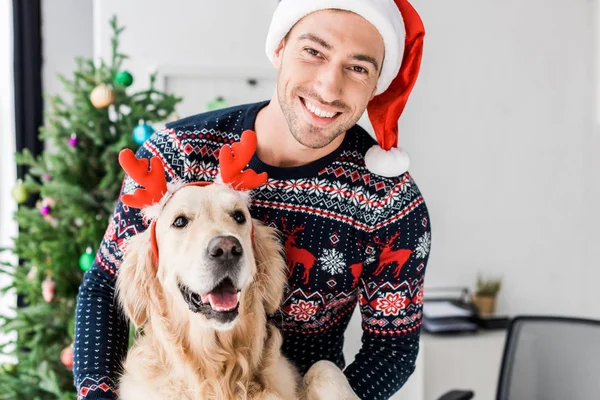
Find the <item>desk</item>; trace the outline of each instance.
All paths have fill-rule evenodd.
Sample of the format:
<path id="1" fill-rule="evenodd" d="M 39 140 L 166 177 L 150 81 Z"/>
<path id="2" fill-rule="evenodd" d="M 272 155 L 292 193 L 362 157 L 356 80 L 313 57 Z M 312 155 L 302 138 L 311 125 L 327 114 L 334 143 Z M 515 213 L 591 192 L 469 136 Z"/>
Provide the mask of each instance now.
<path id="1" fill-rule="evenodd" d="M 423 359 L 422 367 L 424 368 L 424 400 L 436 400 L 447 391 L 455 389 L 475 390 L 477 400 L 494 400 L 495 396 L 507 331 L 501 331 L 483 331 L 474 334 L 454 336 L 438 336 L 423 334 L 421 338 L 421 348 Z"/>

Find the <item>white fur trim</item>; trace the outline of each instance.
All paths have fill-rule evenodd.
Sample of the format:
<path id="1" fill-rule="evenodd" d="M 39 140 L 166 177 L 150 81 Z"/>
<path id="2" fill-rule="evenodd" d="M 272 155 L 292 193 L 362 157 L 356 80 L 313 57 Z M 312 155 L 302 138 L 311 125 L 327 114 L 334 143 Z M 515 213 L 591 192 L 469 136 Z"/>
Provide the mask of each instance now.
<path id="1" fill-rule="evenodd" d="M 143 218 L 149 223 L 157 219 L 166 204 L 174 194 L 177 191 L 187 184 L 187 182 L 180 180 L 173 180 L 167 183 L 167 191 L 163 196 L 160 201 L 150 206 L 142 208 L 140 212 Z M 242 199 L 249 208 L 251 204 L 251 195 L 250 191 L 243 191 L 235 190 L 236 194 Z M 224 184 L 220 172 L 214 180 L 214 184 L 218 184 L 225 185 L 232 189 L 231 185 Z"/>
<path id="2" fill-rule="evenodd" d="M 172 194 L 174 193 L 188 183 L 180 179 L 173 179 L 173 180 L 167 183 L 167 191 Z"/>
<path id="3" fill-rule="evenodd" d="M 144 220 L 148 223 L 152 222 L 153 221 L 158 218 L 159 215 L 162 210 L 163 204 L 162 199 L 161 202 L 156 203 L 151 206 L 145 207 L 141 209 L 140 213 Z"/>
<path id="4" fill-rule="evenodd" d="M 249 208 L 251 206 L 251 202 L 252 198 L 251 195 L 251 191 L 247 190 L 244 191 L 240 190 L 236 190 L 229 184 L 224 183 L 223 180 L 221 173 L 219 172 L 215 178 L 214 181 L 215 184 L 220 184 L 228 186 L 230 188 L 236 192 L 246 204 Z"/>
<path id="5" fill-rule="evenodd" d="M 266 40 L 266 53 L 270 61 L 273 61 L 274 54 L 280 42 L 297 22 L 305 16 L 315 11 L 327 9 L 339 9 L 353 12 L 361 16 L 371 23 L 379 32 L 384 40 L 385 52 L 385 59 L 380 77 L 378 82 L 376 94 L 381 94 L 388 88 L 394 78 L 398 75 L 402 62 L 406 32 L 403 19 L 397 6 L 393 0 L 281 0 L 273 16 Z"/>
<path id="6" fill-rule="evenodd" d="M 175 179 L 167 183 L 167 192 L 163 196 L 159 202 L 157 202 L 150 206 L 141 209 L 141 215 L 148 223 L 156 219 L 159 215 L 167 201 L 171 198 L 174 193 L 186 184 L 186 182 L 182 180 Z"/>
<path id="7" fill-rule="evenodd" d="M 252 201 L 251 192 L 249 191 L 236 191 L 236 192 L 245 203 L 248 206 L 246 207 L 250 207 L 251 205 L 251 199 Z"/>
<path id="8" fill-rule="evenodd" d="M 399 176 L 408 171 L 410 164 L 410 158 L 407 152 L 401 148 L 393 148 L 388 151 L 386 151 L 377 144 L 369 149 L 365 155 L 365 163 L 368 170 L 375 174 L 387 177 L 394 177 Z"/>

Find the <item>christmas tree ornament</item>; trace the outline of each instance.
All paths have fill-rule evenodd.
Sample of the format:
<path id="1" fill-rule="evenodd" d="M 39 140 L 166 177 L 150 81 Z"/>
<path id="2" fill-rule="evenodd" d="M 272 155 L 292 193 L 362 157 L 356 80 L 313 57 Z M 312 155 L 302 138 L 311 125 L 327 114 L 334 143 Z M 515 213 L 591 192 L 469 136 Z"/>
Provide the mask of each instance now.
<path id="1" fill-rule="evenodd" d="M 127 71 L 119 71 L 116 75 L 114 80 L 117 85 L 128 87 L 133 83 L 133 76 Z"/>
<path id="2" fill-rule="evenodd" d="M 76 134 L 74 133 L 72 133 L 70 137 L 68 142 L 71 147 L 77 147 L 78 143 L 78 139 Z"/>
<path id="3" fill-rule="evenodd" d="M 54 298 L 56 288 L 56 284 L 55 281 L 53 281 L 51 277 L 47 277 L 42 283 L 42 295 L 45 301 L 48 303 L 52 302 Z"/>
<path id="4" fill-rule="evenodd" d="M 112 122 L 118 122 L 119 118 L 119 114 L 117 111 L 116 106 L 112 105 L 108 107 L 108 119 Z M 110 125 L 112 126 L 109 126 L 109 131 L 113 137 L 116 133 L 116 129 L 114 125 Z"/>
<path id="5" fill-rule="evenodd" d="M 22 181 L 22 180 L 19 179 L 15 185 L 11 193 L 12 196 L 15 201 L 19 204 L 21 204 L 25 202 L 29 198 L 29 194 L 27 190 Z"/>
<path id="6" fill-rule="evenodd" d="M 27 275 L 27 279 L 30 281 L 33 281 L 37 275 L 38 271 L 37 267 L 35 266 L 33 266 L 30 271 L 29 271 Z"/>
<path id="7" fill-rule="evenodd" d="M 71 344 L 70 346 L 68 346 L 62 350 L 60 355 L 60 359 L 62 363 L 67 369 L 71 370 L 73 366 L 73 349 Z"/>
<path id="8" fill-rule="evenodd" d="M 50 215 L 52 211 L 52 207 L 53 203 L 50 198 L 45 198 L 42 202 L 40 207 L 39 209 L 41 214 L 45 217 Z"/>
<path id="9" fill-rule="evenodd" d="M 155 132 L 151 125 L 141 120 L 138 125 L 134 128 L 133 133 L 133 137 L 136 144 L 141 145 Z"/>
<path id="10" fill-rule="evenodd" d="M 226 108 L 228 104 L 227 103 L 225 99 L 223 97 L 219 96 L 211 101 L 207 104 L 206 111 L 212 111 L 224 108 Z"/>
<path id="11" fill-rule="evenodd" d="M 115 94 L 113 88 L 105 84 L 101 84 L 92 90 L 90 96 L 90 100 L 94 107 L 99 109 L 103 109 L 114 103 L 115 99 Z"/>
<path id="12" fill-rule="evenodd" d="M 39 209 L 41 215 L 43 216 L 44 220 L 51 224 L 54 228 L 58 226 L 58 221 L 52 213 L 55 205 L 55 201 L 51 198 L 46 197 L 42 199 L 37 206 Z"/>
<path id="13" fill-rule="evenodd" d="M 91 248 L 91 247 L 86 248 L 86 252 L 81 255 L 79 259 L 79 265 L 82 271 L 86 272 L 92 267 L 95 257 Z"/>
<path id="14" fill-rule="evenodd" d="M 10 375 L 14 374 L 16 372 L 17 368 L 16 364 L 9 363 L 5 363 L 0 365 L 0 371 L 4 373 L 6 373 Z"/>

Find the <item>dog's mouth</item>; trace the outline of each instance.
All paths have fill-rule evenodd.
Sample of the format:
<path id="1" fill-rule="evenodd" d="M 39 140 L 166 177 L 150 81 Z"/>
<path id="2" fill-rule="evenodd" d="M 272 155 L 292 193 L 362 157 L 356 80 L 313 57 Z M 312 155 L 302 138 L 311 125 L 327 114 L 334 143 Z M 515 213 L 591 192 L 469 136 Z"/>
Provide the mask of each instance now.
<path id="1" fill-rule="evenodd" d="M 237 316 L 239 306 L 240 290 L 236 288 L 232 280 L 227 276 L 213 289 L 209 292 L 205 294 L 200 294 L 193 291 L 183 283 L 179 282 L 179 289 L 184 299 L 192 312 L 204 314 L 209 318 L 213 317 L 217 317 L 221 320 L 225 317 L 233 317 L 231 320 Z"/>

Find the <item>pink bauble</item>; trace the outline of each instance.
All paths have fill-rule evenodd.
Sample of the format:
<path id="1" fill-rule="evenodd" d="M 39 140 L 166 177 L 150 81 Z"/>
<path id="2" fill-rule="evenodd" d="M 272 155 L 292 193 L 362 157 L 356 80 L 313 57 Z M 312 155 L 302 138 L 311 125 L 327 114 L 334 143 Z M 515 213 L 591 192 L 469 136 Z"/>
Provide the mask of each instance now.
<path id="1" fill-rule="evenodd" d="M 42 283 L 42 295 L 45 301 L 48 303 L 52 302 L 53 299 L 55 294 L 56 283 L 50 278 L 46 278 Z"/>
<path id="2" fill-rule="evenodd" d="M 72 147 L 77 147 L 78 143 L 78 139 L 76 135 L 73 134 L 69 139 L 69 145 Z"/>
<path id="3" fill-rule="evenodd" d="M 51 207 L 47 204 L 43 204 L 40 208 L 40 213 L 44 216 L 48 216 L 51 212 Z"/>
<path id="4" fill-rule="evenodd" d="M 60 359 L 63 364 L 67 369 L 71 370 L 73 366 L 73 349 L 70 345 L 62 350 L 60 355 Z"/>

